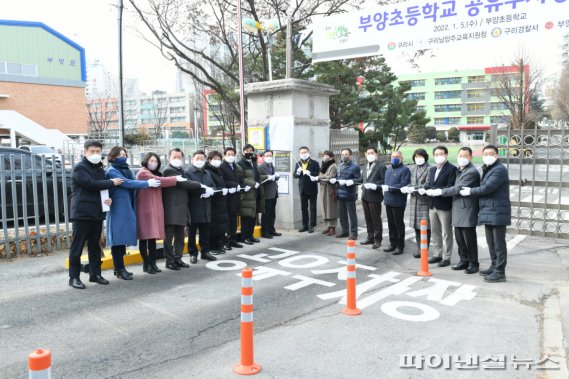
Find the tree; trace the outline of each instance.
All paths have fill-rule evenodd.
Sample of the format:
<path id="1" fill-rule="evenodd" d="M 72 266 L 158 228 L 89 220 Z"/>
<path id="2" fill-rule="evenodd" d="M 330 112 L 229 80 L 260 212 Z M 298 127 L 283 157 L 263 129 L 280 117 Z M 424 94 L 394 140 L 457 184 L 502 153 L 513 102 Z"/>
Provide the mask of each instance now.
<path id="1" fill-rule="evenodd" d="M 151 139 L 146 130 L 142 129 L 138 129 L 140 130 L 131 131 L 130 133 L 125 134 L 124 139 L 125 147 L 138 145 L 142 145 L 147 142 Z"/>
<path id="2" fill-rule="evenodd" d="M 317 63 L 309 71 L 310 75 L 314 76 L 318 82 L 329 84 L 340 90 L 340 94 L 330 98 L 330 116 L 332 128 L 355 127 L 361 122 L 367 125 L 365 132 L 360 131 L 360 147 L 364 149 L 370 145 L 380 145 L 384 150 L 390 142 L 396 151 L 405 139 L 407 130 L 413 126 L 424 126 L 430 120 L 425 117 L 425 113 L 416 111 L 417 101 L 408 99 L 406 94 L 410 87 L 407 83 L 396 84 L 397 78 L 386 63 L 384 57 L 368 57 L 356 59 Z M 357 84 L 357 79 L 360 75 L 364 77 L 362 86 Z"/>
<path id="3" fill-rule="evenodd" d="M 442 142 L 447 140 L 447 136 L 446 136 L 445 132 L 441 131 L 436 133 L 436 139 L 441 142 Z"/>
<path id="4" fill-rule="evenodd" d="M 175 66 L 204 88 L 212 89 L 224 100 L 238 120 L 240 115 L 239 106 L 235 99 L 234 94 L 239 82 L 238 67 L 237 32 L 241 26 L 237 25 L 236 2 L 229 0 L 208 0 L 188 2 L 184 0 L 128 0 L 144 27 L 145 32 L 139 29 L 140 35 L 156 47 L 166 59 L 170 60 Z M 297 53 L 306 47 L 311 35 L 306 29 L 313 15 L 329 15 L 342 12 L 360 4 L 362 0 L 303 0 L 292 3 L 287 11 L 293 18 L 293 36 L 295 59 Z M 245 75 L 249 82 L 268 79 L 268 46 L 260 30 L 254 34 L 244 33 L 243 48 L 245 67 Z M 243 17 L 260 21 L 264 19 L 276 19 L 279 27 L 275 34 L 275 53 L 279 52 L 284 44 L 287 16 L 283 10 L 284 1 L 276 0 L 267 1 L 243 0 Z M 275 70 L 278 78 L 285 75 L 276 53 Z M 304 70 L 309 66 L 301 64 L 300 71 Z"/>
<path id="5" fill-rule="evenodd" d="M 457 127 L 451 127 L 448 131 L 448 139 L 452 141 L 459 142 L 460 140 L 460 133 Z"/>
<path id="6" fill-rule="evenodd" d="M 526 123 L 537 120 L 539 110 L 531 107 L 531 99 L 539 97 L 539 92 L 542 82 L 542 71 L 534 67 L 529 64 L 529 59 L 522 55 L 514 59 L 510 67 L 500 67 L 495 69 L 492 73 L 492 89 L 496 95 L 505 106 L 511 117 L 510 124 L 513 129 L 520 129 L 526 127 Z"/>
<path id="7" fill-rule="evenodd" d="M 426 127 L 426 138 L 430 140 L 433 140 L 437 138 L 437 132 L 436 127 L 432 126 L 428 126 L 430 127 Z"/>
<path id="8" fill-rule="evenodd" d="M 554 100 L 554 104 L 552 114 L 553 118 L 559 120 L 565 121 L 569 121 L 569 64 L 565 64 L 561 74 L 557 88 L 555 92 Z"/>
<path id="9" fill-rule="evenodd" d="M 150 110 L 150 123 L 151 125 L 149 129 L 150 131 L 150 137 L 155 140 L 161 139 L 163 135 L 163 129 L 165 125 L 168 121 L 168 106 L 169 104 L 168 97 L 165 92 L 161 91 L 152 91 L 152 102 Z"/>
<path id="10" fill-rule="evenodd" d="M 418 125 L 410 128 L 407 134 L 407 136 L 410 142 L 415 143 L 424 143 L 426 138 L 427 138 L 427 132 L 425 127 L 420 125 Z"/>

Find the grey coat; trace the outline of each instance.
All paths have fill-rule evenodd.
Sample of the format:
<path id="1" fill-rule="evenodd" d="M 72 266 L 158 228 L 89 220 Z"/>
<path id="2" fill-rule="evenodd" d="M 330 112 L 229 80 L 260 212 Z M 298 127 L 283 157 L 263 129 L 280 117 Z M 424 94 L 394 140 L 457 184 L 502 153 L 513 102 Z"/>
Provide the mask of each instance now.
<path id="1" fill-rule="evenodd" d="M 410 211 L 409 226 L 415 229 L 420 229 L 420 224 L 421 220 L 427 220 L 427 229 L 430 229 L 429 208 L 430 200 L 427 195 L 421 195 L 415 191 L 410 196 L 409 209 Z M 421 166 L 415 165 L 410 166 L 411 176 L 409 187 L 410 185 L 416 189 L 424 187 L 428 178 L 428 174 L 432 166 L 426 163 Z"/>
<path id="2" fill-rule="evenodd" d="M 263 184 L 265 200 L 270 200 L 278 198 L 278 185 L 276 180 L 274 181 L 268 181 Z M 270 164 L 263 163 L 258 166 L 260 171 L 262 175 L 275 175 L 275 169 L 274 165 Z"/>
<path id="3" fill-rule="evenodd" d="M 175 187 L 166 187 L 162 189 L 162 196 L 163 200 L 165 225 L 172 225 L 185 226 L 190 223 L 189 198 L 189 191 L 195 191 L 202 194 L 202 192 L 200 183 L 189 180 L 185 182 L 177 182 Z M 163 172 L 163 176 L 167 177 L 181 175 L 185 177 L 183 168 L 177 168 L 167 165 Z"/>
<path id="4" fill-rule="evenodd" d="M 363 183 L 368 183 L 377 184 L 377 190 L 367 189 L 362 185 L 362 200 L 371 203 L 379 203 L 383 202 L 383 194 L 381 186 L 384 184 L 385 177 L 385 173 L 387 168 L 384 162 L 380 161 L 376 161 L 372 166 L 370 171 L 368 174 L 368 162 L 364 166 L 362 175 Z"/>
<path id="5" fill-rule="evenodd" d="M 337 172 L 337 166 L 334 162 L 328 168 L 325 173 L 320 173 L 318 177 L 320 181 L 320 191 L 322 199 L 323 210 L 324 214 L 324 220 L 332 220 L 338 218 L 338 205 L 335 186 L 329 183 L 328 180 L 332 178 L 336 178 Z M 321 179 L 327 179 L 324 181 Z"/>
<path id="6" fill-rule="evenodd" d="M 476 227 L 478 223 L 479 204 L 477 196 L 472 196 L 464 197 L 459 194 L 460 190 L 464 187 L 468 187 L 472 188 L 480 186 L 480 174 L 477 168 L 472 163 L 461 169 L 457 170 L 455 186 L 442 189 L 444 197 L 453 197 L 452 212 L 452 226 L 459 227 L 465 228 L 470 227 Z"/>

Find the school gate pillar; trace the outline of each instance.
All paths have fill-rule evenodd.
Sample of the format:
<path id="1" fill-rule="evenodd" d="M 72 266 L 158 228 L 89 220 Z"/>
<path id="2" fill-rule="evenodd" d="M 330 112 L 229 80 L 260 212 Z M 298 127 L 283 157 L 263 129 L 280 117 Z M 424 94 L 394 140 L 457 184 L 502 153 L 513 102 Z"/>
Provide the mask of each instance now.
<path id="1" fill-rule="evenodd" d="M 331 86 L 311 81 L 296 79 L 284 79 L 271 81 L 253 83 L 245 85 L 245 93 L 247 98 L 248 142 L 254 145 L 262 143 L 263 137 L 267 136 L 267 147 L 275 151 L 275 157 L 274 161 L 276 172 L 280 174 L 279 187 L 279 197 L 277 203 L 275 224 L 277 229 L 298 229 L 302 224 L 298 183 L 293 177 L 293 170 L 296 162 L 299 158 L 298 150 L 302 145 L 310 148 L 311 158 L 319 160 L 324 150 L 329 150 L 330 138 L 329 97 L 340 93 Z M 318 222 L 322 221 L 321 195 L 319 192 L 317 210 Z"/>

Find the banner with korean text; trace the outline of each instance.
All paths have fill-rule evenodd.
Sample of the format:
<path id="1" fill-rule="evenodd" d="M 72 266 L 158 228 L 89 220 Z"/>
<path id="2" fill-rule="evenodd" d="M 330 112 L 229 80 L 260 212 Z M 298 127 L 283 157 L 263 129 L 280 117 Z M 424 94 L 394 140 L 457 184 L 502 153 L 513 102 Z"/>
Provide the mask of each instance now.
<path id="1" fill-rule="evenodd" d="M 569 33 L 569 0 L 444 0 L 435 1 L 411 0 L 404 2 L 371 8 L 359 11 L 327 17 L 319 16 L 313 18 L 313 63 L 327 61 L 377 55 L 387 56 L 403 49 L 421 49 L 467 43 L 471 41 L 505 44 L 513 37 L 523 37 L 528 35 L 542 33 L 546 39 L 548 34 Z"/>

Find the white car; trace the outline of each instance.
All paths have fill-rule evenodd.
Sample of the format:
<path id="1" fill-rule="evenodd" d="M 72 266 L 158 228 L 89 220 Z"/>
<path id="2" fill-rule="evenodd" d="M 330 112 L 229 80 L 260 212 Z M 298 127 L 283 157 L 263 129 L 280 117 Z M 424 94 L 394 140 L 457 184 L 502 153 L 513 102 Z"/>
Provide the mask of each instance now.
<path id="1" fill-rule="evenodd" d="M 51 160 L 52 156 L 54 156 L 55 160 L 57 163 L 61 163 L 61 155 L 56 153 L 52 148 L 45 145 L 22 145 L 17 148 L 23 150 L 25 150 L 37 155 L 44 156 L 47 160 Z"/>

